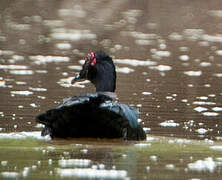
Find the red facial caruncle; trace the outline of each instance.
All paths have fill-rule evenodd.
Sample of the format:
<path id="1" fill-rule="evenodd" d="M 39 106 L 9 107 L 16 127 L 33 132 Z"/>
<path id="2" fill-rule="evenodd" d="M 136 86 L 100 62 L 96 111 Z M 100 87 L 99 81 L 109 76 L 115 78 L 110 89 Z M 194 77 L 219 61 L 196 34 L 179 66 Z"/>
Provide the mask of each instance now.
<path id="1" fill-rule="evenodd" d="M 92 53 L 88 54 L 86 62 L 89 62 L 92 58 L 91 65 L 92 66 L 94 66 L 96 63 L 95 53 L 94 52 L 90 52 Z"/>

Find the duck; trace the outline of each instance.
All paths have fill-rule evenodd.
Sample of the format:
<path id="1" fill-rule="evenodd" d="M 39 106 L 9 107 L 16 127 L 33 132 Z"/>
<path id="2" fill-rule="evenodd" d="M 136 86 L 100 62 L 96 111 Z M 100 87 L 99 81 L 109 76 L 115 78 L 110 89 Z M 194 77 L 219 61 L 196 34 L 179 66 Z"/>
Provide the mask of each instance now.
<path id="1" fill-rule="evenodd" d="M 112 58 L 104 52 L 90 52 L 85 59 L 81 71 L 70 81 L 73 84 L 81 80 L 89 80 L 96 88 L 96 93 L 88 93 L 78 96 L 71 97 L 64 99 L 62 104 L 41 114 L 36 117 L 36 122 L 45 125 L 41 132 L 41 136 L 50 135 L 51 138 L 102 138 L 113 139 L 136 140 L 142 140 L 146 139 L 146 135 L 142 127 L 138 122 L 139 112 L 134 108 L 125 104 L 121 104 L 117 101 L 117 97 L 115 93 L 116 85 L 116 70 Z"/>

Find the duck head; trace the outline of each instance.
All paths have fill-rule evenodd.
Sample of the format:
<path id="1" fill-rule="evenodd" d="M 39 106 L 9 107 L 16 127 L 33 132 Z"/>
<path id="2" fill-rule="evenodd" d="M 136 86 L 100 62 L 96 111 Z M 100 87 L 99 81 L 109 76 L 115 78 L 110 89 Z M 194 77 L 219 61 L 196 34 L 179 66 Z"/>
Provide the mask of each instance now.
<path id="1" fill-rule="evenodd" d="M 112 59 L 110 56 L 103 52 L 92 52 L 87 55 L 87 56 L 80 72 L 77 76 L 73 78 L 71 82 L 72 84 L 79 80 L 84 79 L 90 80 L 94 85 L 96 87 L 96 91 L 99 92 L 114 92 L 116 87 L 116 74 L 115 67 L 113 63 Z"/>

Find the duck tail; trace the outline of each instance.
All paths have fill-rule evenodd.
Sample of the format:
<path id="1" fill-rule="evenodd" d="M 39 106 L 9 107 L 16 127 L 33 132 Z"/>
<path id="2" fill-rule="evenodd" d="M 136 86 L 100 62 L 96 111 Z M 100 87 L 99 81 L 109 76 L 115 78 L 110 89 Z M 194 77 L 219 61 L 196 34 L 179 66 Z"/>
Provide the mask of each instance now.
<path id="1" fill-rule="evenodd" d="M 127 132 L 127 138 L 125 139 L 130 140 L 144 140 L 146 139 L 146 135 L 143 129 L 139 124 L 137 127 L 138 128 L 134 128 L 128 127 Z"/>

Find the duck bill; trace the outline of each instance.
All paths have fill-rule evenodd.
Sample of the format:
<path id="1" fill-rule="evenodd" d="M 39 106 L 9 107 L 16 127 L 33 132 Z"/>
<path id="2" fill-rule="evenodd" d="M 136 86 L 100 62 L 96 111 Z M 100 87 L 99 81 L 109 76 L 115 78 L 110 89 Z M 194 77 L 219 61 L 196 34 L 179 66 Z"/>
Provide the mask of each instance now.
<path id="1" fill-rule="evenodd" d="M 79 73 L 78 75 L 77 75 L 71 80 L 71 84 L 73 84 L 77 81 L 81 79 L 82 79 Z"/>

